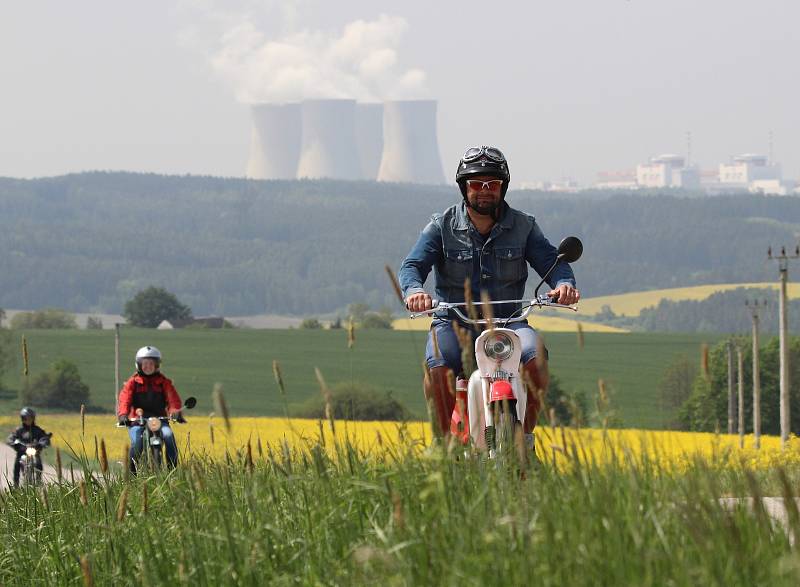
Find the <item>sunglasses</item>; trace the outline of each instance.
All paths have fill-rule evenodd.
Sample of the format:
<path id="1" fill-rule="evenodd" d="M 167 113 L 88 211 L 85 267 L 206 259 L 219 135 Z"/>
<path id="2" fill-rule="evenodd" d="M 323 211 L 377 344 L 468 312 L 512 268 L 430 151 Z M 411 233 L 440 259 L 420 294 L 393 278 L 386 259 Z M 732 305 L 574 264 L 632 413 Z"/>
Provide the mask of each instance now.
<path id="1" fill-rule="evenodd" d="M 491 160 L 499 163 L 503 163 L 506 161 L 505 157 L 501 151 L 495 147 L 483 146 L 475 146 L 467 149 L 462 158 L 462 162 L 470 162 L 478 159 L 484 156 Z"/>
<path id="2" fill-rule="evenodd" d="M 475 179 L 469 179 L 465 181 L 469 188 L 475 190 L 487 189 L 491 191 L 498 191 L 502 188 L 503 180 L 496 179 L 492 180 L 486 181 Z"/>

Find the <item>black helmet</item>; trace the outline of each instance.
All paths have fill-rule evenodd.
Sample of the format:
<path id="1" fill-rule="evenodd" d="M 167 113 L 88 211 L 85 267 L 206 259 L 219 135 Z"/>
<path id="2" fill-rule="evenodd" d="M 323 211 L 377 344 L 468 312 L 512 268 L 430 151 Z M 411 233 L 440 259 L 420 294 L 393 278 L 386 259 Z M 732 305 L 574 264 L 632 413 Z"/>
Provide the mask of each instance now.
<path id="1" fill-rule="evenodd" d="M 35 420 L 36 414 L 34 410 L 32 408 L 28 407 L 23 407 L 20 411 L 19 415 L 21 419 L 23 419 L 29 417 Z"/>
<path id="2" fill-rule="evenodd" d="M 489 146 L 478 146 L 468 148 L 460 160 L 456 174 L 455 179 L 460 188 L 464 200 L 468 203 L 466 196 L 466 180 L 473 176 L 490 176 L 503 180 L 501 196 L 501 203 L 504 198 L 510 182 L 510 171 L 504 155 L 499 149 Z"/>

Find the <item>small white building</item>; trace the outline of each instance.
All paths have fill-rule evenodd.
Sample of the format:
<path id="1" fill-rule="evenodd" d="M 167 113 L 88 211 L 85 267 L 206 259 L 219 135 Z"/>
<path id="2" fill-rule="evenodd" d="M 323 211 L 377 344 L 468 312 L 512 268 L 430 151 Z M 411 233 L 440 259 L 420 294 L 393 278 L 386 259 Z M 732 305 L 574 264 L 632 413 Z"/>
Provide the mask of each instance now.
<path id="1" fill-rule="evenodd" d="M 624 170 L 622 171 L 606 171 L 598 172 L 594 187 L 600 189 L 636 189 L 640 186 L 637 183 L 636 170 Z"/>
<path id="2" fill-rule="evenodd" d="M 719 180 L 720 186 L 731 189 L 743 189 L 755 193 L 761 193 L 767 195 L 787 195 L 792 193 L 795 188 L 795 182 L 790 180 L 783 180 L 782 171 L 780 164 L 770 162 L 767 156 L 758 154 L 748 153 L 731 158 L 732 162 L 719 165 Z"/>
<path id="3" fill-rule="evenodd" d="M 645 188 L 662 188 L 666 187 L 683 188 L 695 188 L 700 186 L 700 174 L 697 168 L 692 166 L 686 166 L 685 160 L 682 156 L 671 154 L 664 154 L 650 159 L 649 163 L 638 165 L 636 171 L 636 181 L 639 186 Z"/>

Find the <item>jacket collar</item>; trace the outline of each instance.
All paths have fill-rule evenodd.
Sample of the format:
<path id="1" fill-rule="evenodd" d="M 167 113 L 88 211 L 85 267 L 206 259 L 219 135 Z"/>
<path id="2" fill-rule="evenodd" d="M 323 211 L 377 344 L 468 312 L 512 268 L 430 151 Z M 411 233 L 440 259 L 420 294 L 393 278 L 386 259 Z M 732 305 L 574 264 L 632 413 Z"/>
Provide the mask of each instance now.
<path id="1" fill-rule="evenodd" d="M 468 215 L 465 202 L 463 200 L 456 208 L 453 224 L 453 230 L 468 230 L 472 223 Z M 500 219 L 496 222 L 495 227 L 499 227 L 503 230 L 507 230 L 511 228 L 513 223 L 513 217 L 510 211 L 510 206 L 503 200 Z"/>
<path id="2" fill-rule="evenodd" d="M 158 380 L 162 375 L 160 371 L 148 376 L 140 372 L 135 373 L 134 378 L 138 383 L 144 383 L 149 380 L 152 381 Z"/>

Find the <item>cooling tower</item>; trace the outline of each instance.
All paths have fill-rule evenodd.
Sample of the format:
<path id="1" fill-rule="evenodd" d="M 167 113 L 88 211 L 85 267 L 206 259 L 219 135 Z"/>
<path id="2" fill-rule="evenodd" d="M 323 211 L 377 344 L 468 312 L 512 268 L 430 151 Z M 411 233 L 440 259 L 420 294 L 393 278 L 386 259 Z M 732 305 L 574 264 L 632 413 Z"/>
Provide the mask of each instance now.
<path id="1" fill-rule="evenodd" d="M 251 109 L 253 124 L 250 153 L 247 169 L 247 177 L 255 179 L 295 179 L 300 152 L 301 124 L 301 111 L 300 104 L 254 104 Z"/>
<path id="2" fill-rule="evenodd" d="M 429 183 L 444 183 L 444 176 L 438 146 L 436 126 L 436 100 L 414 100 L 412 101 L 389 101 L 384 104 L 383 131 L 383 140 L 384 148 L 378 175 L 378 181 Z"/>
<path id="3" fill-rule="evenodd" d="M 355 130 L 363 179 L 373 180 L 377 178 L 382 156 L 383 146 L 383 105 L 372 103 L 358 103 L 356 107 L 356 125 Z"/>
<path id="4" fill-rule="evenodd" d="M 298 178 L 362 179 L 361 166 L 355 132 L 356 108 L 355 100 L 310 100 L 302 103 L 301 108 L 302 140 L 297 174 Z"/>

